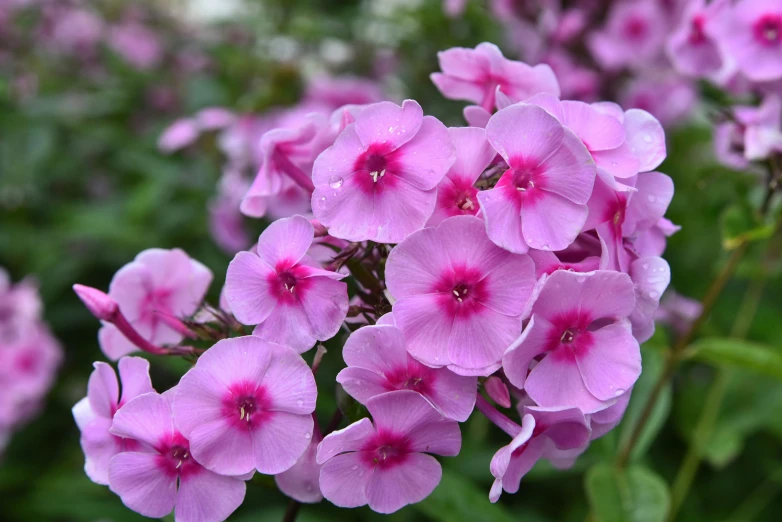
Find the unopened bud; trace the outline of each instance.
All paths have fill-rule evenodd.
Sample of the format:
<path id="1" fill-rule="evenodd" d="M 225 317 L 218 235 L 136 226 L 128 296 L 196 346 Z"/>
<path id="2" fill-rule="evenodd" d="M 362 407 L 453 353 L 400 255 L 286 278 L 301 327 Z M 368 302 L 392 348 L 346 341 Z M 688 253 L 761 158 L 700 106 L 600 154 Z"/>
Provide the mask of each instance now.
<path id="1" fill-rule="evenodd" d="M 76 284 L 72 286 L 74 291 L 89 311 L 98 319 L 104 321 L 113 322 L 118 312 L 119 308 L 118 304 L 107 294 L 95 288 L 79 284 Z"/>
<path id="2" fill-rule="evenodd" d="M 511 407 L 511 403 L 509 391 L 502 379 L 496 376 L 490 376 L 484 383 L 484 388 L 489 397 L 497 404 L 505 408 Z"/>

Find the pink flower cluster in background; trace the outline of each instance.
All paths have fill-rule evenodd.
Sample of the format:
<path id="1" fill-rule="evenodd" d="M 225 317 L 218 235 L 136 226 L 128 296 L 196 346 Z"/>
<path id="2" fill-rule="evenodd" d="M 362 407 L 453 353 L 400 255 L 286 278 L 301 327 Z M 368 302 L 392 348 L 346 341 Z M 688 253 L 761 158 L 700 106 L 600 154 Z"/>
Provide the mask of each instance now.
<path id="1" fill-rule="evenodd" d="M 53 384 L 62 356 L 62 349 L 42 319 L 42 305 L 36 284 L 27 279 L 13 285 L 6 271 L 0 267 L 0 454 L 5 447 L 14 431 L 36 415 L 41 408 L 46 395 Z"/>
<path id="2" fill-rule="evenodd" d="M 548 65 L 533 67 L 504 58 L 497 47 L 486 43 L 474 49 L 451 49 L 440 54 L 442 71 L 432 77 L 444 96 L 476 103 L 464 112 L 472 126 L 449 128 L 412 100 L 345 105 L 328 114 L 298 107 L 262 124 L 218 110 L 205 111 L 172 126 L 160 141 L 169 151 L 193 142 L 201 130 L 220 127 L 233 165 L 260 167 L 240 205 L 245 214 L 264 216 L 293 187 L 303 196 L 303 208 L 271 223 L 249 250 L 238 253 L 230 263 L 218 307 L 204 302 L 212 273 L 180 250 L 148 249 L 114 275 L 108 294 L 77 284 L 74 289 L 91 312 L 104 323 L 99 337 L 106 356 L 119 362 L 121 393 L 112 367 L 98 362 L 85 398 L 74 408 L 90 478 L 111 488 L 129 508 L 156 518 L 173 511 L 177 521 L 225 519 L 243 500 L 246 480 L 255 472 L 274 475 L 281 491 L 300 502 L 329 501 L 340 507 L 367 506 L 386 514 L 427 497 L 438 485 L 443 471 L 437 457 L 456 457 L 461 447 L 460 425 L 478 410 L 509 436 L 486 471 L 495 478 L 488 498 L 518 491 L 523 477 L 540 458 L 568 468 L 589 445 L 620 422 L 642 368 L 640 345 L 652 336 L 660 300 L 670 281 L 669 265 L 662 259 L 667 237 L 679 229 L 664 217 L 675 190 L 671 178 L 656 170 L 667 155 L 663 127 L 651 113 L 610 103 L 559 99 L 560 86 Z M 314 413 L 317 393 L 314 376 L 326 351 L 319 347 L 309 367 L 301 356 L 323 341 L 346 362 L 336 379 L 344 392 L 363 407 L 367 415 L 342 428 L 340 409 L 323 429 Z M 146 361 L 126 355 L 138 350 L 157 355 L 179 355 L 195 363 L 178 384 L 161 395 L 151 389 Z M 234 133 L 246 127 L 261 136 L 252 152 Z"/>

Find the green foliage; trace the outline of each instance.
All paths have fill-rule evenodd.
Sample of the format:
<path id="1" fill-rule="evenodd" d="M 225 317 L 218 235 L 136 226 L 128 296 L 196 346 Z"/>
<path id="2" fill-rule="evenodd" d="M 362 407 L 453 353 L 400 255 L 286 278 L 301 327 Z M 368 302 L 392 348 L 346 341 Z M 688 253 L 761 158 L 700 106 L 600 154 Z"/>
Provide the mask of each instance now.
<path id="1" fill-rule="evenodd" d="M 664 480 L 647 468 L 636 466 L 623 470 L 619 470 L 607 464 L 601 464 L 590 469 L 586 474 L 585 487 L 595 522 L 663 522 L 670 507 L 670 496 Z"/>
<path id="2" fill-rule="evenodd" d="M 757 343 L 737 339 L 725 338 L 706 338 L 698 341 L 688 348 L 687 355 L 692 359 L 716 365 L 738 368 L 782 380 L 782 349 L 777 349 Z"/>

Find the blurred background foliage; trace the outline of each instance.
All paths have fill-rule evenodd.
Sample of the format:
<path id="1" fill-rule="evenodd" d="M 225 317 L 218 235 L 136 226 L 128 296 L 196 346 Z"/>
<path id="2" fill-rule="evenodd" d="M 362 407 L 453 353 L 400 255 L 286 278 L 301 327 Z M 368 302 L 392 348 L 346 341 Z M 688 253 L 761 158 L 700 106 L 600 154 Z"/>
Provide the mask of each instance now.
<path id="1" fill-rule="evenodd" d="M 39 282 L 49 323 L 67 351 L 58 380 L 41 415 L 15 435 L 0 462 L 0 519 L 12 521 L 129 521 L 143 518 L 126 509 L 106 488 L 92 484 L 82 472 L 83 458 L 69 408 L 83 396 L 92 361 L 102 358 L 95 338 L 98 326 L 69 288 L 75 282 L 106 288 L 114 272 L 143 248 L 180 246 L 216 273 L 210 299 L 216 300 L 229 258 L 208 237 L 206 207 L 220 174 L 220 156 L 209 138 L 195 150 L 174 156 L 161 155 L 155 144 L 163 129 L 178 117 L 214 105 L 252 113 L 297 102 L 308 75 L 326 69 L 333 74 L 347 72 L 377 78 L 393 98 L 415 97 L 427 111 L 452 125 L 462 125 L 461 104 L 442 99 L 427 77 L 437 69 L 436 52 L 454 46 L 473 46 L 483 41 L 504 42 L 482 2 L 469 2 L 462 18 L 448 19 L 439 0 L 268 0 L 261 2 L 129 2 L 102 0 L 88 3 L 105 21 L 120 20 L 130 9 L 158 34 L 164 53 L 153 67 L 138 69 L 104 45 L 88 58 L 47 45 L 34 30 L 47 14 L 36 8 L 19 10 L 0 30 L 0 262 L 15 280 L 31 273 Z M 444 480 L 429 499 L 386 518 L 363 508 L 341 511 L 326 503 L 301 508 L 300 521 L 544 521 L 656 521 L 670 501 L 668 487 L 693 440 L 709 387 L 716 377 L 724 379 L 725 401 L 703 443 L 703 464 L 678 519 L 690 521 L 777 521 L 782 511 L 782 376 L 777 359 L 753 361 L 713 352 L 686 362 L 662 396 L 627 472 L 618 475 L 611 466 L 619 444 L 626 439 L 657 374 L 673 334 L 661 328 L 643 348 L 644 371 L 622 426 L 594 444 L 570 471 L 560 472 L 541 462 L 524 480 L 518 495 L 504 495 L 497 505 L 489 504 L 489 460 L 502 440 L 479 415 L 463 425 L 464 445 L 460 457 L 444 460 Z M 669 157 L 660 170 L 672 176 L 677 189 L 668 216 L 683 229 L 671 238 L 665 255 L 672 268 L 672 288 L 698 300 L 729 257 L 723 244 L 757 226 L 753 213 L 763 195 L 756 177 L 717 166 L 712 154 L 709 121 L 702 115 L 669 133 Z M 780 259 L 763 262 L 767 241 L 759 234 L 702 331 L 702 337 L 728 337 L 747 286 L 769 277 L 747 337 L 782 358 Z M 280 521 L 288 502 L 269 477 L 256 475 L 233 521 Z M 319 374 L 319 411 L 333 411 L 334 378 L 340 366 L 339 339 L 335 339 Z M 159 391 L 173 385 L 187 366 L 182 360 L 166 360 L 153 365 L 153 381 Z M 256 235 L 263 222 L 247 222 Z"/>

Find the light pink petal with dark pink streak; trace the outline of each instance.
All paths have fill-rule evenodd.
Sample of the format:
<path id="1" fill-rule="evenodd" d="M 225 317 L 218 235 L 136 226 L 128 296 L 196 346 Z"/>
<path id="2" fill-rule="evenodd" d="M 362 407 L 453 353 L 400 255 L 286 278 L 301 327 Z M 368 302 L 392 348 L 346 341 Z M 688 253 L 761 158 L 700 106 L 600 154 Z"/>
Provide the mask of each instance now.
<path id="1" fill-rule="evenodd" d="M 318 447 L 316 462 L 322 464 L 343 452 L 348 452 L 359 451 L 364 445 L 376 432 L 370 419 L 364 418 L 340 430 L 335 431 L 325 437 Z"/>
<path id="2" fill-rule="evenodd" d="M 277 305 L 277 301 L 272 294 L 269 281 L 274 276 L 274 271 L 255 254 L 248 252 L 239 252 L 230 263 L 227 270 L 224 292 L 226 298 L 236 319 L 244 324 L 258 324 L 265 321 Z"/>
<path id="3" fill-rule="evenodd" d="M 125 404 L 114 416 L 110 432 L 116 436 L 134 439 L 154 447 L 158 446 L 161 440 L 172 433 L 174 428 L 171 409 L 167 401 L 163 396 L 156 393 L 148 393 L 139 396 Z"/>
<path id="4" fill-rule="evenodd" d="M 575 203 L 584 204 L 588 201 L 593 189 L 597 170 L 593 158 L 575 134 L 569 129 L 565 128 L 560 147 L 540 164 L 542 170 L 540 188 L 555 193 Z"/>
<path id="5" fill-rule="evenodd" d="M 355 131 L 362 144 L 366 147 L 376 143 L 388 143 L 393 151 L 397 149 L 412 139 L 418 133 L 424 119 L 422 110 L 419 104 L 413 100 L 405 100 L 401 107 L 395 103 L 386 101 L 373 104 L 365 107 L 357 117 L 355 124 Z"/>
<path id="6" fill-rule="evenodd" d="M 316 159 L 313 166 L 313 183 L 317 186 L 329 185 L 330 181 L 339 177 L 346 180 L 356 172 L 355 166 L 357 158 L 366 148 L 361 142 L 357 134 L 355 125 L 348 125 L 336 139 L 333 145 L 322 152 Z"/>
<path id="7" fill-rule="evenodd" d="M 503 257 L 493 262 L 489 270 L 491 270 L 483 279 L 486 286 L 487 294 L 481 304 L 498 313 L 510 316 L 516 316 L 520 315 L 531 294 L 535 284 L 534 263 L 526 256 L 506 253 Z M 492 243 L 492 247 L 496 248 Z"/>
<path id="8" fill-rule="evenodd" d="M 267 397 L 271 403 L 269 410 L 274 411 L 281 411 L 301 415 L 309 415 L 314 411 L 317 395 L 317 389 L 312 371 L 301 357 L 285 346 L 269 345 L 269 350 L 271 354 L 269 365 L 260 381 L 262 386 L 267 390 Z"/>
<path id="9" fill-rule="evenodd" d="M 404 462 L 386 469 L 376 469 L 367 483 L 366 490 L 367 501 L 371 509 L 379 513 L 387 514 L 392 513 L 407 505 L 419 502 L 431 494 L 440 482 L 442 474 L 441 466 L 435 458 L 429 455 L 418 453 L 406 455 Z"/>
<path id="10" fill-rule="evenodd" d="M 181 475 L 176 501 L 175 518 L 176 522 L 206 522 L 226 520 L 242 503 L 245 496 L 246 486 L 244 481 L 240 478 L 220 475 L 203 469 L 199 473 Z"/>
<path id="11" fill-rule="evenodd" d="M 477 193 L 484 219 L 487 236 L 498 246 L 513 253 L 524 254 L 529 250 L 522 231 L 521 208 L 521 202 L 515 192 L 509 172 L 502 177 L 495 188 Z"/>
<path id="12" fill-rule="evenodd" d="M 429 190 L 434 188 L 446 174 L 456 159 L 456 151 L 448 130 L 443 123 L 431 116 L 425 116 L 416 134 L 410 140 L 388 156 L 388 169 L 415 188 L 422 190 Z"/>
<path id="13" fill-rule="evenodd" d="M 506 108 L 495 113 L 486 126 L 487 139 L 498 153 L 513 167 L 513 159 L 522 158 L 531 165 L 538 165 L 542 163 L 561 146 L 565 134 L 564 127 L 552 116 L 542 108 L 535 105 L 521 103 Z"/>
<path id="14" fill-rule="evenodd" d="M 507 349 L 502 358 L 502 364 L 508 380 L 516 387 L 524 389 L 531 362 L 539 355 L 547 350 L 551 337 L 555 335 L 554 326 L 541 316 L 533 314 L 529 322 L 521 334 Z"/>
<path id="15" fill-rule="evenodd" d="M 374 371 L 359 367 L 354 366 L 350 366 L 341 370 L 338 374 L 336 380 L 348 394 L 362 404 L 366 404 L 368 400 L 375 396 L 389 391 L 388 382 L 384 376 Z"/>
<path id="16" fill-rule="evenodd" d="M 582 412 L 578 408 L 549 409 L 532 406 L 528 406 L 523 408 L 525 413 L 530 413 L 535 417 L 537 425 L 544 427 L 540 435 L 544 436 L 552 441 L 557 449 L 564 450 L 576 448 L 585 448 L 590 439 L 590 430 L 587 420 Z"/>
<path id="17" fill-rule="evenodd" d="M 141 350 L 132 343 L 112 324 L 104 323 L 98 331 L 98 338 L 101 349 L 109 360 L 117 360 L 126 355 Z"/>
<path id="18" fill-rule="evenodd" d="M 177 488 L 177 476 L 168 474 L 158 466 L 158 454 L 126 452 L 116 455 L 111 461 L 109 473 L 109 481 L 111 490 L 119 496 L 127 507 L 145 516 L 153 518 L 161 518 L 169 514 L 173 509 L 176 502 Z"/>
<path id="19" fill-rule="evenodd" d="M 101 362 L 95 362 L 93 371 L 88 381 L 88 390 L 87 394 L 92 410 L 99 416 L 111 419 L 117 407 L 119 396 L 119 388 L 116 375 L 113 368 L 108 364 Z"/>
<path id="20" fill-rule="evenodd" d="M 314 231 L 310 222 L 304 217 L 298 215 L 288 218 L 280 219 L 270 224 L 260 235 L 256 249 L 258 256 L 268 267 L 273 269 L 283 260 L 289 267 L 299 262 L 311 246 L 314 236 Z"/>
<path id="21" fill-rule="evenodd" d="M 530 247 L 540 250 L 556 251 L 563 250 L 573 243 L 583 227 L 588 215 L 588 209 L 586 205 L 574 203 L 570 200 L 551 192 L 539 191 L 543 193 L 533 202 L 522 204 L 521 213 L 521 226 L 524 239 Z"/>
<path id="22" fill-rule="evenodd" d="M 510 257 L 506 251 L 493 244 L 486 234 L 483 221 L 473 216 L 456 216 L 444 221 L 436 228 L 445 256 L 450 262 L 449 268 L 463 267 L 479 269 L 482 274 L 487 274 L 497 266 L 497 264 Z M 442 272 L 437 274 L 437 280 L 442 276 Z M 515 259 L 524 259 L 519 256 Z"/>
<path id="23" fill-rule="evenodd" d="M 593 332 L 593 345 L 583 353 L 575 358 L 584 383 L 588 391 L 599 400 L 605 401 L 614 400 L 626 392 L 635 383 L 641 372 L 641 356 L 638 342 L 632 335 L 630 328 L 624 324 L 611 324 Z"/>
<path id="24" fill-rule="evenodd" d="M 449 418 L 462 422 L 466 421 L 472 412 L 474 407 L 477 391 L 477 381 L 475 377 L 459 375 L 448 369 L 435 369 L 435 384 L 429 392 L 429 397 L 442 414 Z"/>

